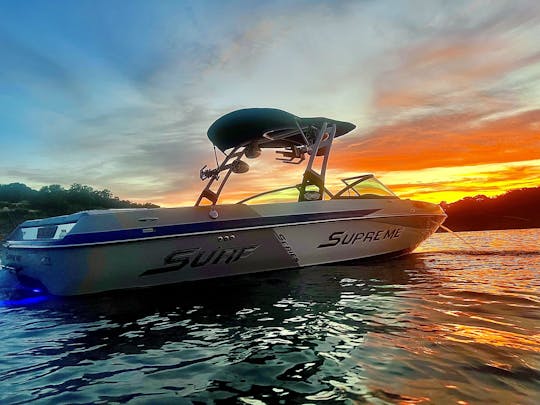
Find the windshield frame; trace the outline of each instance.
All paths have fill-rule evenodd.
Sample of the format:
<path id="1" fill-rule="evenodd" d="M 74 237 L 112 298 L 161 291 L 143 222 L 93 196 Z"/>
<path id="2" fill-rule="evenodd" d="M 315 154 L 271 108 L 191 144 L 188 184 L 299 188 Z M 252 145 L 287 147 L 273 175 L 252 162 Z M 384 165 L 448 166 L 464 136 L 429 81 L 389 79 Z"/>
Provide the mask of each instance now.
<path id="1" fill-rule="evenodd" d="M 290 189 L 296 189 L 300 195 L 300 184 L 296 185 L 283 187 L 267 191 L 262 192 L 248 197 L 242 200 L 237 202 L 236 204 L 245 204 L 254 199 L 266 195 L 283 191 Z M 324 194 L 328 196 L 330 200 L 335 196 L 324 186 Z M 282 202 L 285 203 L 298 202 L 298 200 L 292 201 Z M 270 204 L 272 203 L 265 203 L 259 204 Z M 258 204 L 252 204 L 255 205 L 260 205 Z M 324 201 L 324 195 L 323 198 Z"/>
<path id="2" fill-rule="evenodd" d="M 387 191 L 390 195 L 381 196 L 375 195 L 368 197 L 370 198 L 378 198 L 399 199 L 399 197 L 386 186 L 372 174 L 365 174 L 363 175 L 356 176 L 340 180 L 346 185 L 346 186 L 335 194 L 332 199 L 360 198 L 367 198 L 366 196 L 360 194 L 354 187 L 367 180 L 373 179 L 374 180 L 381 185 L 383 190 Z M 352 190 L 357 196 L 345 196 L 342 194 Z M 351 184 L 348 182 L 354 180 Z"/>
<path id="3" fill-rule="evenodd" d="M 324 196 L 327 196 L 329 200 L 344 199 L 357 199 L 374 198 L 399 199 L 399 197 L 394 193 L 372 174 L 365 174 L 343 179 L 340 180 L 346 185 L 335 194 L 331 194 L 333 193 L 324 186 Z M 363 182 L 370 179 L 374 179 L 378 183 L 384 187 L 382 188 L 390 194 L 388 195 L 371 195 L 368 197 L 359 193 L 354 187 Z M 250 205 L 250 201 L 263 196 L 291 189 L 297 189 L 300 194 L 300 184 L 296 185 L 288 186 L 266 191 L 250 196 L 239 201 L 235 204 L 245 204 Z M 276 204 L 298 202 L 298 200 L 293 201 L 273 202 L 266 202 L 256 203 L 252 205 L 267 204 Z M 351 190 L 356 195 L 348 196 L 343 194 Z"/>

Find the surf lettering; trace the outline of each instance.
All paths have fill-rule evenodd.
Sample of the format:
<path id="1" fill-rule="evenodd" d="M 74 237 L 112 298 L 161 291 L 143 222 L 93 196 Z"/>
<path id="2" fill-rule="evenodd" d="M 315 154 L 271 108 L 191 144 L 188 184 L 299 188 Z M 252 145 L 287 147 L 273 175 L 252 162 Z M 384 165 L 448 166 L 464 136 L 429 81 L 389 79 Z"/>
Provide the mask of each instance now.
<path id="1" fill-rule="evenodd" d="M 145 276 L 174 271 L 180 270 L 187 266 L 194 268 L 210 265 L 223 264 L 229 264 L 246 258 L 255 252 L 259 245 L 253 245 L 245 248 L 221 248 L 211 251 L 207 251 L 199 248 L 179 250 L 173 252 L 164 258 L 164 267 L 151 269 L 144 272 L 139 276 Z"/>
<path id="2" fill-rule="evenodd" d="M 399 238 L 401 236 L 402 228 L 393 228 L 389 229 L 376 231 L 362 232 L 349 234 L 341 231 L 335 232 L 330 235 L 328 239 L 328 243 L 319 244 L 318 248 L 329 247 L 335 246 L 339 244 L 344 245 L 351 245 L 359 243 L 368 243 L 383 240 L 387 240 Z"/>

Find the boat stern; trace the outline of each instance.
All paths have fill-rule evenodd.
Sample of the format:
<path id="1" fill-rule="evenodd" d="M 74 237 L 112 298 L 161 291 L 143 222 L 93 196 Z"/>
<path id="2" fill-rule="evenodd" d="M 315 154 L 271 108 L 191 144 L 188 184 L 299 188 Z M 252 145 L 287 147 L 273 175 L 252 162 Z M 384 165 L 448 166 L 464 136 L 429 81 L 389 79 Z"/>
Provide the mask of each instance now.
<path id="1" fill-rule="evenodd" d="M 21 224 L 10 233 L 2 243 L 0 247 L 0 268 L 15 275 L 23 286 L 47 291 L 55 295 L 62 290 L 62 285 L 68 285 L 74 280 L 69 280 L 65 272 L 57 270 L 65 265 L 61 251 L 64 249 L 54 249 L 75 227 L 80 219 L 86 216 L 85 212 L 74 214 L 26 221 Z"/>

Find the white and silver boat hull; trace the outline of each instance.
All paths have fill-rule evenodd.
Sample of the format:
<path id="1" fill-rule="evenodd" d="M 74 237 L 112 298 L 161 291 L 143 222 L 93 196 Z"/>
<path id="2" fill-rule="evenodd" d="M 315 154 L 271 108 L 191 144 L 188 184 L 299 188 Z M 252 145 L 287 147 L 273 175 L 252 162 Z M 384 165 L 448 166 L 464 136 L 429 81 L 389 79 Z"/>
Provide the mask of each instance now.
<path id="1" fill-rule="evenodd" d="M 446 217 L 437 205 L 403 200 L 373 200 L 322 201 L 290 204 L 248 206 L 232 205 L 218 207 L 221 216 L 213 222 L 208 220 L 208 207 L 194 207 L 174 209 L 132 210 L 119 212 L 107 211 L 91 213 L 79 220 L 67 237 L 53 244 L 25 243 L 8 240 L 4 247 L 2 262 L 23 278 L 39 281 L 53 295 L 77 295 L 122 289 L 137 288 L 281 269 L 293 268 L 410 252 L 435 231 Z M 170 230 L 169 234 L 162 234 L 161 228 Z M 100 223 L 99 233 L 95 223 Z"/>

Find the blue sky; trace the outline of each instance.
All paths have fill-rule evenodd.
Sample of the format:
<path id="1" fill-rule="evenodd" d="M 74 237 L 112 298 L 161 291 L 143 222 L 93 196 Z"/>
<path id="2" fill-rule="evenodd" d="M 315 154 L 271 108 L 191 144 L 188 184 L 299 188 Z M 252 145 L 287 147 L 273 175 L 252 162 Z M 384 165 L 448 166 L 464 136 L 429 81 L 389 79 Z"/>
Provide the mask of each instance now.
<path id="1" fill-rule="evenodd" d="M 540 96 L 540 3 L 533 1 L 423 1 L 384 1 L 284 1 L 264 2 L 242 1 L 47 1 L 0 1 L 0 183 L 19 181 L 36 187 L 56 183 L 68 186 L 75 182 L 108 189 L 125 198 L 169 204 L 192 201 L 199 187 L 198 168 L 214 157 L 205 131 L 218 116 L 237 108 L 269 106 L 281 108 L 301 116 L 328 116 L 357 123 L 356 137 L 337 145 L 336 152 L 346 157 L 340 171 L 378 171 L 411 194 L 404 179 L 413 177 L 418 184 L 418 170 L 466 169 L 452 174 L 452 188 L 480 173 L 526 166 L 528 183 L 537 175 L 540 152 L 535 154 Z M 504 142 L 487 149 L 486 132 L 475 132 L 474 128 L 502 128 L 509 116 L 519 122 L 512 153 Z M 274 164 L 270 183 L 264 176 L 256 177 L 253 189 L 291 180 L 292 173 Z M 424 152 L 420 158 L 409 150 L 400 151 L 404 134 Z M 426 157 L 444 141 L 448 144 L 446 154 L 435 161 Z M 505 188 L 499 183 L 479 192 L 494 193 Z M 430 184 L 441 182 L 424 173 Z M 452 142 L 467 146 L 461 151 Z M 385 167 L 376 163 L 387 158 Z M 497 136 L 508 138 L 508 131 Z"/>

